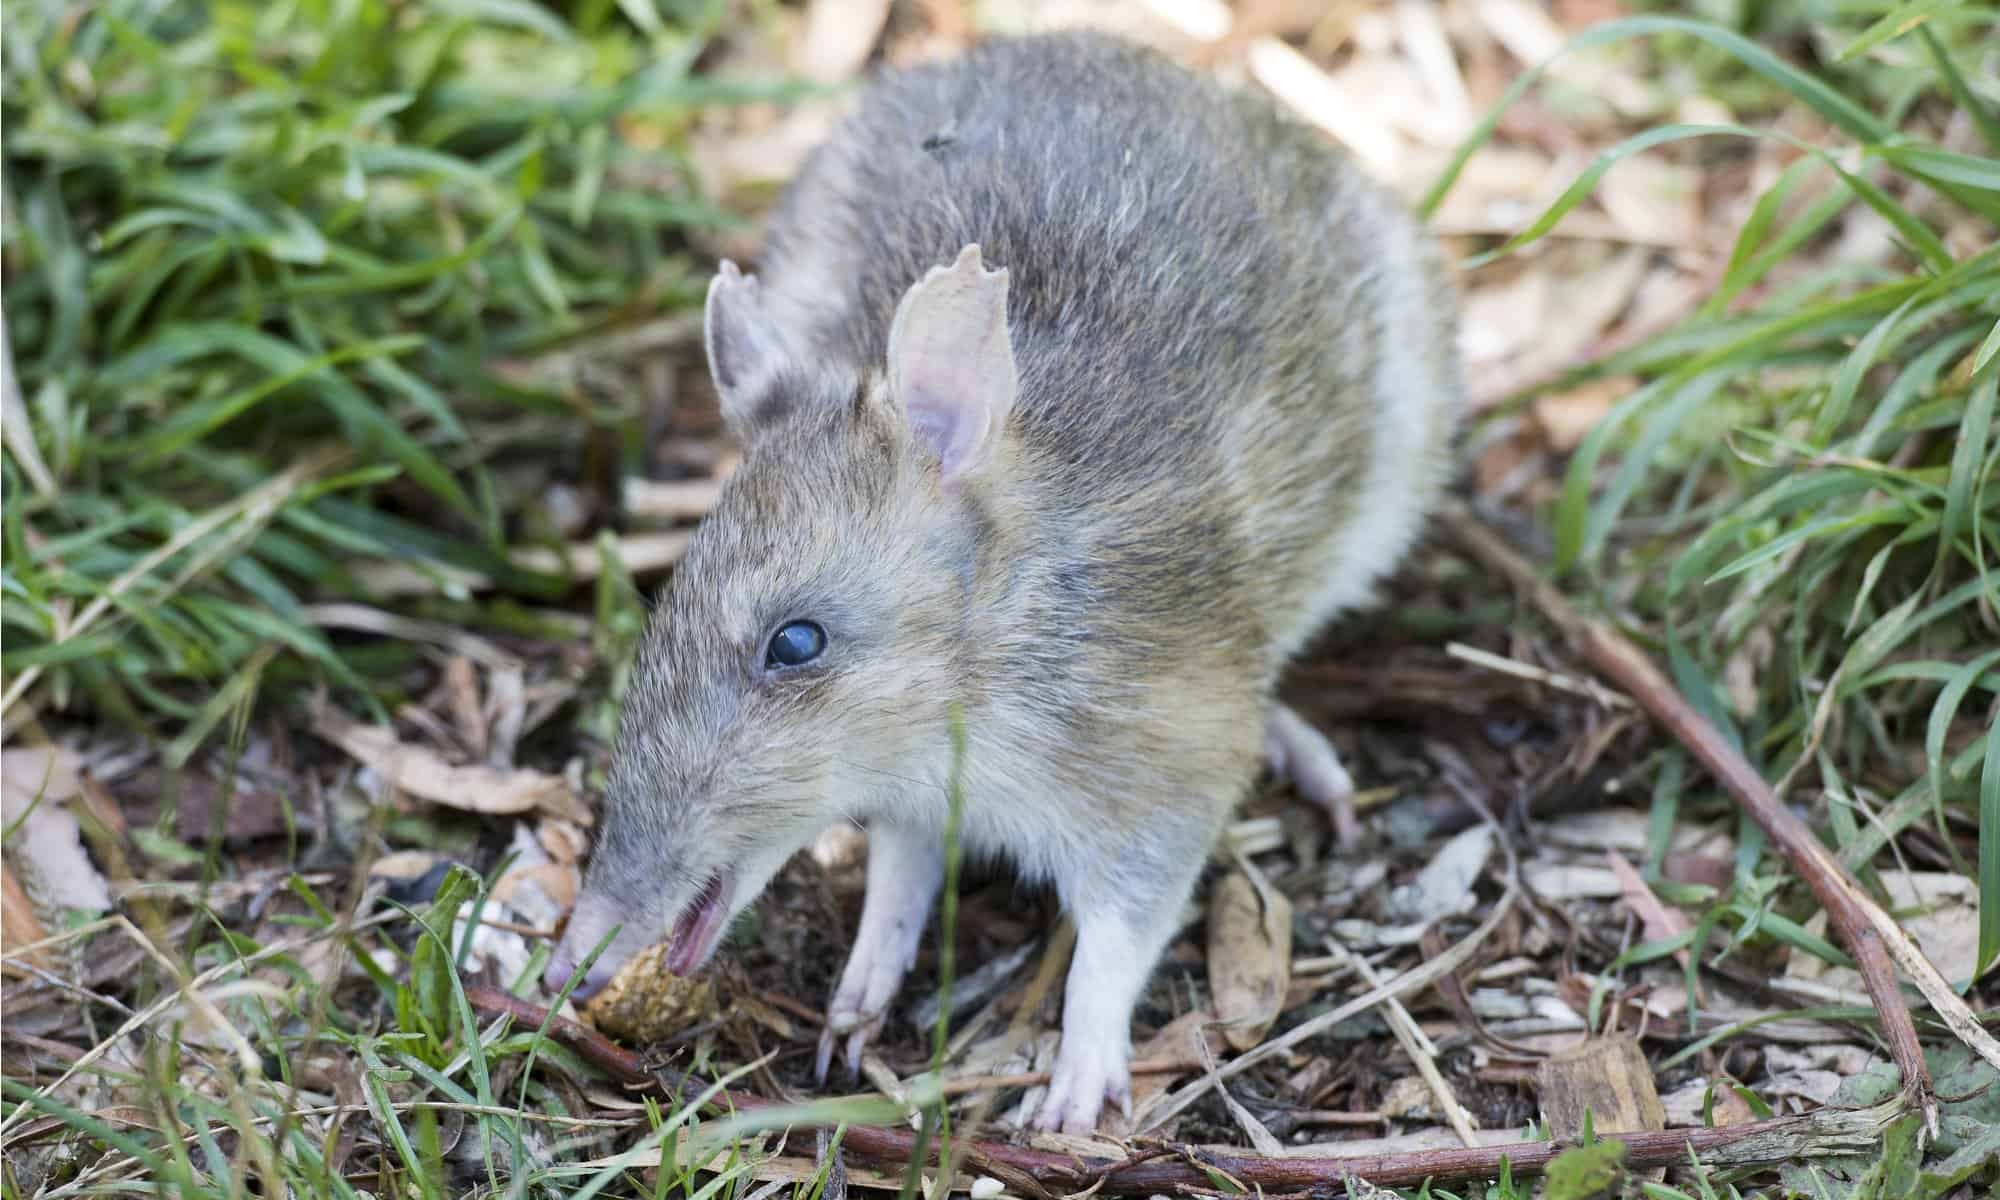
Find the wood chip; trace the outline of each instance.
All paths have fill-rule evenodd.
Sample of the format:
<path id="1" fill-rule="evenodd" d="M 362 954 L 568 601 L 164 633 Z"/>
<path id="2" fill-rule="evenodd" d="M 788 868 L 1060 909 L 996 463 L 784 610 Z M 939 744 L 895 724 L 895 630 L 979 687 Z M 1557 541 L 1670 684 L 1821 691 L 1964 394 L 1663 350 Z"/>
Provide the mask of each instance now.
<path id="1" fill-rule="evenodd" d="M 1636 1038 L 1626 1034 L 1592 1038 L 1574 1049 L 1555 1055 L 1541 1063 L 1538 1074 L 1542 1120 L 1552 1135 L 1560 1139 L 1574 1139 L 1580 1134 L 1587 1115 L 1596 1134 L 1665 1129 L 1666 1115 L 1657 1092 L 1652 1071 Z"/>

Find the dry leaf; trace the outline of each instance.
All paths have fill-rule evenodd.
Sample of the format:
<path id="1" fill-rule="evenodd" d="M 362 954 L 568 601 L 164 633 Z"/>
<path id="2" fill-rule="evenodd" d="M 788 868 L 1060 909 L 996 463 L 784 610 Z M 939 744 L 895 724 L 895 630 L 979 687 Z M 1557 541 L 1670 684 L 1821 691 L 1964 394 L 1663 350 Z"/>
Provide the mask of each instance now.
<path id="1" fill-rule="evenodd" d="M 20 884 L 10 866 L 0 863 L 0 952 L 9 957 L 16 957 L 22 947 L 36 944 L 47 937 L 47 932 L 35 914 L 35 905 Z M 50 966 L 46 950 L 38 950 L 26 956 L 28 962 L 45 969 Z M 10 965 L 7 970 L 11 973 L 16 969 Z"/>
<path id="2" fill-rule="evenodd" d="M 104 912 L 113 906 L 107 882 L 84 850 L 80 823 L 65 805 L 81 793 L 80 763 L 72 750 L 60 746 L 13 747 L 0 762 L 0 814 L 13 832 L 6 851 L 18 870 L 17 882 L 43 907 Z"/>
<path id="3" fill-rule="evenodd" d="M 493 579 L 480 572 L 452 566 L 417 567 L 400 561 L 373 561 L 359 563 L 350 570 L 365 592 L 381 597 L 404 595 L 465 594 L 492 588 Z M 604 560 L 596 539 L 569 543 L 561 551 L 541 546 L 522 548 L 509 556 L 511 565 L 522 571 L 564 576 L 577 581 L 595 579 L 603 570 Z M 673 565 L 684 555 L 691 533 L 681 530 L 633 534 L 617 539 L 617 559 L 635 577 L 657 573 Z"/>
<path id="4" fill-rule="evenodd" d="M 1495 834 L 1491 826 L 1480 824 L 1469 828 L 1451 838 L 1413 881 L 1393 890 L 1385 905 L 1385 913 L 1395 920 L 1428 923 L 1444 916 L 1466 911 L 1475 901 L 1473 887 L 1492 852 Z"/>
<path id="5" fill-rule="evenodd" d="M 1549 449 L 1564 453 L 1573 450 L 1614 404 L 1635 389 L 1636 381 L 1628 376 L 1613 376 L 1594 380 L 1569 390 L 1538 396 L 1529 409 L 1535 425 Z"/>
<path id="6" fill-rule="evenodd" d="M 1481 496 L 1497 500 L 1510 496 L 1527 486 L 1532 486 L 1547 477 L 1547 458 L 1540 445 L 1540 440 L 1519 420 L 1502 419 L 1514 428 L 1502 430 L 1496 422 L 1495 437 L 1483 447 L 1473 451 L 1473 478 L 1475 487 Z"/>
<path id="7" fill-rule="evenodd" d="M 1678 910 L 1670 908 L 1660 901 L 1635 868 L 1618 851 L 1606 850 L 1605 855 L 1612 872 L 1619 881 L 1628 905 L 1641 919 L 1648 941 L 1662 941 L 1679 935 L 1690 927 L 1686 916 Z M 1684 968 L 1689 962 L 1688 950 L 1683 949 L 1674 954 Z"/>
<path id="8" fill-rule="evenodd" d="M 443 684 L 447 694 L 450 712 L 459 737 L 475 758 L 485 758 L 489 739 L 488 727 L 483 714 L 476 671 L 471 659 L 455 654 L 447 661 L 443 677 Z"/>
<path id="9" fill-rule="evenodd" d="M 1878 876 L 1890 901 L 1889 912 L 1948 981 L 1969 979 L 1977 967 L 1978 932 L 1977 885 L 1973 879 L 1950 872 L 1919 872 L 1884 869 Z M 1786 973 L 1792 977 L 1814 979 L 1827 986 L 1858 992 L 1863 990 L 1859 974 L 1850 968 L 1828 967 L 1812 955 L 1795 948 L 1790 954 Z M 1823 923 L 1823 914 L 1816 914 L 1816 923 Z"/>
<path id="10" fill-rule="evenodd" d="M 1661 1101 L 1668 1127 L 1678 1128 L 1706 1126 L 1712 1114 L 1713 1126 L 1720 1127 L 1746 1124 L 1759 1119 L 1746 1100 L 1732 1088 L 1727 1080 L 1695 1080 L 1667 1094 Z"/>
<path id="11" fill-rule="evenodd" d="M 543 851 L 554 862 L 573 866 L 578 864 L 589 847 L 589 838 L 582 828 L 570 821 L 550 818 L 542 821 L 536 826 L 536 838 Z"/>
<path id="12" fill-rule="evenodd" d="M 574 860 L 566 863 L 555 861 L 525 824 L 515 824 L 509 852 L 513 855 L 513 865 L 494 885 L 493 898 L 503 904 L 526 923 L 543 928 L 550 927 L 574 906 L 582 875 Z"/>
<path id="13" fill-rule="evenodd" d="M 822 869 L 830 872 L 858 867 L 865 857 L 867 841 L 865 832 L 850 823 L 842 822 L 834 825 L 819 836 L 808 848 L 808 853 Z"/>
<path id="14" fill-rule="evenodd" d="M 10 824 L 39 795 L 45 796 L 45 802 L 62 803 L 79 794 L 81 787 L 81 764 L 73 751 L 61 746 L 16 746 L 7 749 L 0 757 L 0 787 L 4 787 L 4 797 Z"/>
<path id="15" fill-rule="evenodd" d="M 633 477 L 623 483 L 623 504 L 626 515 L 634 521 L 674 523 L 699 520 L 713 508 L 719 499 L 723 481 L 714 477 L 663 481 Z"/>
<path id="16" fill-rule="evenodd" d="M 1288 900 L 1271 888 L 1260 891 L 1247 875 L 1237 870 L 1220 879 L 1209 902 L 1207 970 L 1217 1017 L 1229 1045 L 1242 1052 L 1256 1047 L 1279 1014 L 1289 985 L 1291 950 L 1291 907 Z"/>
<path id="17" fill-rule="evenodd" d="M 403 850 L 386 853 L 373 860 L 369 865 L 369 877 L 397 881 L 409 881 L 421 878 L 447 859 L 444 855 L 430 851 Z"/>
<path id="18" fill-rule="evenodd" d="M 1703 230 L 1699 197 L 1700 174 L 1697 169 L 1670 162 L 1656 154 L 1631 155 L 1613 164 L 1600 181 L 1596 199 L 1616 223 L 1624 240 L 1654 245 L 1693 246 Z"/>
<path id="19" fill-rule="evenodd" d="M 688 154 L 707 193 L 724 199 L 741 190 L 777 186 L 792 177 L 809 152 L 824 141 L 844 109 L 838 104 L 824 101 L 803 103 L 793 108 L 784 119 L 764 130 L 748 134 L 731 121 L 708 121 L 690 137 Z"/>
<path id="20" fill-rule="evenodd" d="M 592 816 L 563 778 L 527 768 L 502 769 L 483 765 L 452 765 L 428 748 L 401 742 L 389 728 L 363 725 L 322 704 L 313 715 L 313 731 L 402 790 L 423 799 L 457 809 L 490 814 L 512 814 L 538 810 L 585 825 L 591 824 Z"/>
<path id="21" fill-rule="evenodd" d="M 1215 1014 L 1199 1009 L 1184 1014 L 1168 1023 L 1134 1050 L 1133 1061 L 1180 1061 L 1193 1063 L 1201 1061 L 1201 1039 L 1203 1030 L 1216 1022 Z M 1169 1090 L 1182 1077 L 1166 1072 L 1154 1072 L 1134 1077 L 1131 1083 L 1131 1099 L 1134 1112 L 1141 1112 L 1148 1101 Z"/>

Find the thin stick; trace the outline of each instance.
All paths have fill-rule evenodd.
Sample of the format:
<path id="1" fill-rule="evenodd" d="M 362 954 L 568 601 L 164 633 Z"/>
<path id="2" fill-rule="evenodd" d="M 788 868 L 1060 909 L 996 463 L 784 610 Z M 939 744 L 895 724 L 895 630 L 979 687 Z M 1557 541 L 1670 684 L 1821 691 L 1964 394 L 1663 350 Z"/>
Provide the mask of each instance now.
<path id="1" fill-rule="evenodd" d="M 1087 1157 L 998 1142 L 954 1139 L 983 1173 L 1002 1172 L 1056 1193 L 1094 1189 L 1108 1195 L 1206 1194 L 1215 1192 L 1215 1172 L 1265 1192 L 1301 1190 L 1361 1178 L 1384 1187 L 1495 1178 L 1504 1162 L 1517 1174 L 1536 1174 L 1573 1143 L 1561 1140 L 1351 1156 L 1267 1157 L 1181 1145 L 1144 1149 L 1127 1158 Z M 1862 1110 L 1826 1109 L 1810 1114 L 1722 1127 L 1620 1133 L 1628 1170 L 1685 1164 L 1692 1152 L 1711 1165 L 1770 1163 L 1803 1156 L 1855 1153 L 1876 1147 L 1882 1132 L 1903 1110 L 1894 1101 Z M 467 1001 L 484 1016 L 511 1015 L 521 1027 L 540 1028 L 546 1019 L 548 1034 L 620 1081 L 697 1094 L 705 1085 L 667 1070 L 649 1071 L 640 1056 L 620 1048 L 595 1031 L 493 988 L 467 987 Z M 906 1126 L 852 1126 L 846 1128 L 841 1147 L 856 1158 L 883 1164 L 908 1164 L 917 1148 L 918 1134 Z M 751 1093 L 725 1091 L 712 1098 L 715 1108 L 740 1112 L 772 1108 L 779 1103 Z"/>
<path id="2" fill-rule="evenodd" d="M 1632 708 L 1631 700 L 1590 680 L 1580 680 L 1457 642 L 1446 645 L 1447 654 L 1474 665 L 1515 677 L 1540 683 L 1589 698 L 1603 707 Z"/>
<path id="3" fill-rule="evenodd" d="M 1407 1056 L 1418 1070 L 1419 1074 L 1447 1122 L 1466 1146 L 1476 1146 L 1479 1141 L 1471 1116 L 1452 1090 L 1436 1063 L 1437 1052 L 1400 999 L 1392 995 L 1383 1001 L 1382 1015 Z M 1380 973 L 1364 959 L 1350 953 L 1350 961 L 1363 982 L 1372 988 L 1380 988 L 1384 981 Z"/>
<path id="4" fill-rule="evenodd" d="M 948 1098 L 981 1092 L 1034 1087 L 1048 1084 L 1053 1074 L 1048 1071 L 1028 1071 L 1009 1074 L 955 1077 L 944 1080 L 940 1086 L 940 1093 Z M 1127 1072 L 1132 1076 L 1185 1074 L 1203 1069 L 1203 1064 L 1196 1060 L 1173 1058 L 1169 1059 L 1144 1059 L 1131 1062 Z"/>
<path id="5" fill-rule="evenodd" d="M 1445 520 L 1450 532 L 1473 558 L 1510 580 L 1591 666 L 1621 688 L 1701 762 L 1770 838 L 1822 905 L 1833 929 L 1855 959 L 1895 1062 L 1901 1071 L 1908 1100 L 1916 1106 L 1933 1132 L 1937 1129 L 1937 1099 L 1911 1014 L 1897 985 L 1892 959 L 1903 966 L 1946 1025 L 1983 1059 L 2000 1068 L 2000 1047 L 1919 949 L 1792 812 L 1748 761 L 1678 693 L 1670 681 L 1646 656 L 1609 625 L 1583 615 L 1518 552 L 1461 507 L 1454 507 Z"/>

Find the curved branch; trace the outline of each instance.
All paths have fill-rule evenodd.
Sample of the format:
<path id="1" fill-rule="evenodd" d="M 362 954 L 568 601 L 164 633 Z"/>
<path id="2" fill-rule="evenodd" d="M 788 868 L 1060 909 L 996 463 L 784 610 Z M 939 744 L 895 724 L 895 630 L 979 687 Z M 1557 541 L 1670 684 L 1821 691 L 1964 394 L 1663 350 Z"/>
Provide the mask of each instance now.
<path id="1" fill-rule="evenodd" d="M 1535 1174 L 1575 1142 L 1539 1142 L 1347 1156 L 1275 1157 L 1211 1151 L 1187 1145 L 1151 1146 L 1122 1157 L 1065 1155 L 1000 1140 L 963 1141 L 967 1164 L 1019 1187 L 1023 1179 L 1051 1192 L 1077 1192 L 1096 1185 L 1105 1195 L 1217 1194 L 1222 1175 L 1270 1194 L 1341 1184 L 1355 1177 L 1386 1187 L 1498 1177 L 1504 1164 L 1516 1174 Z M 1899 1102 L 1868 1109 L 1835 1110 L 1724 1127 L 1619 1134 L 1627 1170 L 1687 1164 L 1693 1155 L 1708 1163 L 1771 1163 L 1805 1155 L 1855 1153 L 1876 1146 L 1882 1130 L 1902 1112 Z M 700 1092 L 702 1084 L 673 1071 L 648 1071 L 641 1058 L 577 1022 L 551 1016 L 542 1008 L 491 988 L 467 987 L 470 1004 L 485 1016 L 510 1015 L 524 1027 L 541 1027 L 589 1063 L 627 1084 L 645 1084 L 684 1095 Z M 917 1153 L 918 1135 L 906 1126 L 870 1127 L 849 1125 L 843 1137 L 843 1151 L 861 1160 L 887 1165 L 904 1165 Z M 775 1107 L 776 1102 L 742 1091 L 724 1091 L 713 1100 L 715 1108 L 740 1112 Z M 935 1144 L 926 1147 L 926 1164 L 935 1165 Z"/>

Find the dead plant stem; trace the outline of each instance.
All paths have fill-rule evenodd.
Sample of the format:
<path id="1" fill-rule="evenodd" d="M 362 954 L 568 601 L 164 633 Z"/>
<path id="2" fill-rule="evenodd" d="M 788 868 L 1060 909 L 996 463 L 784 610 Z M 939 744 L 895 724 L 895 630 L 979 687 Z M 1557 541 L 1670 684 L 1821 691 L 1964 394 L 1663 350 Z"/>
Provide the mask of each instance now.
<path id="1" fill-rule="evenodd" d="M 1922 1113 L 1927 1128 L 1935 1132 L 1938 1113 L 1936 1096 L 1912 1016 L 1896 982 L 1895 965 L 1902 965 L 1946 1024 L 1975 1052 L 2000 1067 L 2000 1047 L 1922 953 L 1795 814 L 1783 806 L 1778 795 L 1743 755 L 1684 699 L 1663 672 L 1611 625 L 1582 613 L 1519 552 L 1462 507 L 1455 505 L 1444 523 L 1466 553 L 1513 584 L 1591 666 L 1618 686 L 1704 765 L 1769 837 L 1821 904 L 1835 933 L 1853 956 L 1905 1086 L 1905 1099 Z"/>

